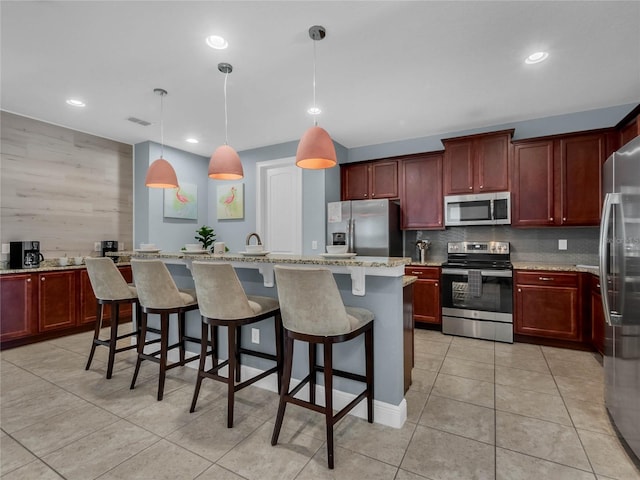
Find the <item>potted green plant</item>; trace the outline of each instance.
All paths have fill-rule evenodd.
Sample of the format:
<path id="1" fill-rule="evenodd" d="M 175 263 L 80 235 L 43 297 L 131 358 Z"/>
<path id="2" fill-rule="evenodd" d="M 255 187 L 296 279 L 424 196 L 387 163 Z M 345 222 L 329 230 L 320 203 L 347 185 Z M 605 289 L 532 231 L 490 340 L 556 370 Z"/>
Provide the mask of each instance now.
<path id="1" fill-rule="evenodd" d="M 211 251 L 216 238 L 216 234 L 214 233 L 214 229 L 208 226 L 204 225 L 195 231 L 198 235 L 193 237 L 203 245 L 203 250 Z"/>

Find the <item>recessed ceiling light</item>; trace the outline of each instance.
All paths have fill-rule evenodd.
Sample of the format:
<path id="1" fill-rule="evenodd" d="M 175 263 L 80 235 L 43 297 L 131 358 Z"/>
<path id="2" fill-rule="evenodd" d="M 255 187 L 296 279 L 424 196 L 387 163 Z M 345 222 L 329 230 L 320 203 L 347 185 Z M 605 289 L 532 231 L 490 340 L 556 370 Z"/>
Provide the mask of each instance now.
<path id="1" fill-rule="evenodd" d="M 67 99 L 66 102 L 69 105 L 76 107 L 85 107 L 86 105 L 85 103 L 80 100 L 76 99 Z"/>
<path id="2" fill-rule="evenodd" d="M 316 106 L 308 108 L 307 113 L 309 113 L 311 115 L 319 115 L 322 111 L 319 107 Z"/>
<path id="3" fill-rule="evenodd" d="M 541 51 L 530 54 L 525 60 L 525 64 L 534 64 L 539 63 L 547 59 L 549 55 L 548 52 Z"/>
<path id="4" fill-rule="evenodd" d="M 206 38 L 206 42 L 209 47 L 216 49 L 226 49 L 228 46 L 228 42 L 223 37 L 216 35 L 211 35 Z"/>
<path id="5" fill-rule="evenodd" d="M 185 141 L 192 144 L 196 144 L 200 142 L 197 139 L 193 138 L 187 138 Z"/>

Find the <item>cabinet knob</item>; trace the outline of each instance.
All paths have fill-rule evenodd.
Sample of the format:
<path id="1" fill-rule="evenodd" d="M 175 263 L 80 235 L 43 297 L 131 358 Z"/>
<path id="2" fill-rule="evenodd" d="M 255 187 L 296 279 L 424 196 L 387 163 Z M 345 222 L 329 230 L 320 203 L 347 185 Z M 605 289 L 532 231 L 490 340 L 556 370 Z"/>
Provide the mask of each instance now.
<path id="1" fill-rule="evenodd" d="M 365 192 L 364 197 L 367 197 L 367 194 Z"/>
<path id="2" fill-rule="evenodd" d="M 568 219 L 565 217 L 563 217 L 563 221 L 566 221 Z"/>
<path id="3" fill-rule="evenodd" d="M 39 279 L 41 279 L 41 281 L 45 281 L 45 277 L 43 276 Z"/>
<path id="4" fill-rule="evenodd" d="M 473 190 L 473 187 L 471 186 L 469 186 L 469 190 Z"/>
<path id="5" fill-rule="evenodd" d="M 479 185 L 481 186 L 478 188 L 483 189 L 483 185 Z"/>
<path id="6" fill-rule="evenodd" d="M 370 196 L 375 197 L 375 193 L 371 193 L 373 194 Z"/>
<path id="7" fill-rule="evenodd" d="M 599 289 L 600 288 L 600 284 L 599 283 L 595 286 Z"/>
<path id="8" fill-rule="evenodd" d="M 554 219 L 555 218 L 551 217 L 550 216 L 549 221 L 553 221 Z"/>
<path id="9" fill-rule="evenodd" d="M 31 281 L 30 277 L 29 279 L 26 280 L 27 283 L 30 283 Z"/>
<path id="10" fill-rule="evenodd" d="M 436 281 L 435 286 L 438 287 L 438 283 Z"/>
<path id="11" fill-rule="evenodd" d="M 518 288 L 518 292 L 521 293 L 522 292 L 521 288 Z"/>

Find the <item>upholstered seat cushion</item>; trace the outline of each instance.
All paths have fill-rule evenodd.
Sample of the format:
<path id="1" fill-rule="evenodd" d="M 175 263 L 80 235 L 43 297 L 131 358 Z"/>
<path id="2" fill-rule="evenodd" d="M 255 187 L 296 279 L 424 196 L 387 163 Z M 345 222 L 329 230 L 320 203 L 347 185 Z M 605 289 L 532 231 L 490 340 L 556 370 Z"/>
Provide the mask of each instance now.
<path id="1" fill-rule="evenodd" d="M 185 305 L 190 305 L 196 303 L 197 303 L 197 297 L 195 289 L 179 289 L 179 293 L 181 298 L 185 301 Z"/>
<path id="2" fill-rule="evenodd" d="M 261 296 L 253 296 L 249 295 L 248 298 L 250 306 L 256 315 L 268 312 L 277 310 L 279 306 L 278 300 L 274 298 Z"/>
<path id="3" fill-rule="evenodd" d="M 350 325 L 352 331 L 356 330 L 361 327 L 374 320 L 374 316 L 373 312 L 363 308 L 355 307 L 351 307 L 345 306 Z"/>

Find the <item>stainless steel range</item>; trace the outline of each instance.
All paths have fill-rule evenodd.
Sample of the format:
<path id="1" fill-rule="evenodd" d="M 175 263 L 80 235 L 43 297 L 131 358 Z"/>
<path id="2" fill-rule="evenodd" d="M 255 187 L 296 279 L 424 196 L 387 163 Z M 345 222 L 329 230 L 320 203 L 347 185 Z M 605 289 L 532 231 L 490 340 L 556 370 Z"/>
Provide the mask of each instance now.
<path id="1" fill-rule="evenodd" d="M 508 242 L 448 242 L 447 262 L 442 265 L 442 333 L 512 343 L 513 343 L 513 284 L 512 265 L 510 259 L 510 246 Z"/>

